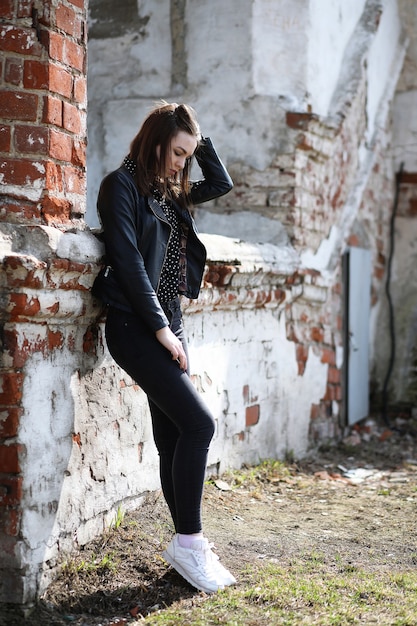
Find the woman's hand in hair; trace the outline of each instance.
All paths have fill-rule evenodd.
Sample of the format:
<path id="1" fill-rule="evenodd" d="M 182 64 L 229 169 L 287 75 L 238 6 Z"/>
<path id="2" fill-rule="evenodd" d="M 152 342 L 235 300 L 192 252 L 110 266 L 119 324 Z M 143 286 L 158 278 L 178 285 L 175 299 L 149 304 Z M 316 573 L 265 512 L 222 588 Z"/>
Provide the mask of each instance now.
<path id="1" fill-rule="evenodd" d="M 174 361 L 178 361 L 180 367 L 184 372 L 187 368 L 187 358 L 185 353 L 181 342 L 171 330 L 168 326 L 166 326 L 156 331 L 156 337 L 159 342 L 170 352 Z"/>

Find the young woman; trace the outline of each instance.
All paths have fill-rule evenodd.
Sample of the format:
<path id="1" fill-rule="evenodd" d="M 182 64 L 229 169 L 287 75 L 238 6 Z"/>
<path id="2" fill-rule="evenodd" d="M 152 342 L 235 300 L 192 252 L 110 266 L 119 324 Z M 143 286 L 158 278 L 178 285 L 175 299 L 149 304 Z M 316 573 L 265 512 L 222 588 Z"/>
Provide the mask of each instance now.
<path id="1" fill-rule="evenodd" d="M 95 281 L 93 293 L 107 304 L 106 341 L 112 357 L 140 386 L 147 395 L 152 419 L 153 432 L 160 459 L 160 476 L 163 493 L 171 513 L 176 532 L 163 557 L 193 586 L 206 592 L 213 592 L 235 582 L 235 578 L 221 564 L 202 532 L 201 505 L 208 450 L 214 431 L 213 418 L 192 384 L 188 374 L 188 357 L 182 322 L 180 296 L 198 298 L 207 252 L 198 237 L 189 207 L 226 194 L 234 186 L 210 140 L 202 138 L 194 111 L 189 106 L 162 102 L 151 111 L 130 146 L 130 151 L 120 168 L 103 178 L 98 197 L 98 210 L 102 225 L 107 265 Z M 194 155 L 201 169 L 204 178 L 196 182 L 189 181 L 190 167 Z"/>

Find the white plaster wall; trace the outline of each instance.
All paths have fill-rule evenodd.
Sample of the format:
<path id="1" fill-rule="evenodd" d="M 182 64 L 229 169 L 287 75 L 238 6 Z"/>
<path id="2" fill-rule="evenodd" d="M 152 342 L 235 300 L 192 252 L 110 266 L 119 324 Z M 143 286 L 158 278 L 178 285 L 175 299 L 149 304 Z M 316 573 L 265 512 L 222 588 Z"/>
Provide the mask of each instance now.
<path id="1" fill-rule="evenodd" d="M 139 32 L 128 31 L 124 36 L 107 39 L 90 38 L 88 44 L 88 105 L 87 128 L 88 135 L 87 202 L 86 222 L 93 228 L 99 226 L 95 208 L 98 188 L 101 180 L 105 174 L 119 165 L 121 157 L 126 154 L 130 141 L 136 133 L 143 118 L 153 102 L 169 94 L 171 82 L 171 61 L 170 0 L 141 0 L 138 4 L 138 18 L 148 18 L 147 25 Z"/>
<path id="2" fill-rule="evenodd" d="M 284 458 L 286 453 L 292 451 L 296 457 L 303 456 L 308 447 L 308 434 L 310 419 L 311 404 L 320 401 L 325 392 L 327 380 L 327 367 L 311 353 L 303 376 L 299 376 L 294 343 L 286 339 L 285 316 L 276 309 L 239 310 L 233 311 L 221 311 L 208 315 L 204 313 L 184 317 L 190 345 L 191 370 L 197 381 L 197 385 L 216 419 L 217 429 L 210 449 L 208 465 L 223 471 L 228 467 L 240 468 L 243 458 L 245 463 L 256 463 L 267 458 Z M 259 422 L 255 425 L 245 426 L 246 407 L 258 404 L 260 408 Z M 244 387 L 248 387 L 249 400 L 245 398 Z"/>
<path id="3" fill-rule="evenodd" d="M 377 31 L 370 48 L 367 60 L 368 85 L 367 106 L 368 127 L 367 131 L 368 139 L 371 140 L 375 132 L 382 101 L 387 91 L 392 98 L 392 89 L 397 84 L 392 85 L 392 77 L 397 78 L 403 62 L 404 54 L 401 49 L 403 45 L 402 38 L 402 27 L 399 17 L 397 0 L 384 0 L 382 15 Z M 396 67 L 399 60 L 401 67 Z"/>
<path id="4" fill-rule="evenodd" d="M 309 0 L 253 0 L 252 27 L 253 49 L 253 82 L 255 92 L 261 95 L 276 96 L 281 97 L 284 105 L 291 103 L 290 108 L 297 110 L 305 110 L 307 95 L 307 88 L 306 83 L 308 59 L 308 42 Z"/>
<path id="5" fill-rule="evenodd" d="M 53 531 L 71 451 L 74 410 L 74 401 L 69 384 L 77 359 L 76 355 L 63 351 L 48 359 L 40 352 L 35 354 L 27 363 L 27 372 L 24 385 L 22 402 L 25 409 L 25 418 L 21 423 L 19 434 L 19 443 L 25 447 L 25 456 L 21 464 L 23 479 L 23 491 L 21 532 L 23 540 L 21 544 L 21 569 L 27 568 L 27 579 L 37 579 L 39 567 L 47 557 L 48 548 L 56 547 L 60 530 Z M 38 325 L 26 325 L 25 330 L 25 340 L 37 339 L 42 342 L 42 333 L 46 328 L 40 329 Z"/>
<path id="6" fill-rule="evenodd" d="M 309 18 L 308 31 L 308 43 L 306 57 L 306 97 L 313 111 L 319 115 L 324 116 L 328 115 L 330 103 L 338 82 L 347 45 L 357 25 L 367 0 L 310 0 L 308 10 Z"/>

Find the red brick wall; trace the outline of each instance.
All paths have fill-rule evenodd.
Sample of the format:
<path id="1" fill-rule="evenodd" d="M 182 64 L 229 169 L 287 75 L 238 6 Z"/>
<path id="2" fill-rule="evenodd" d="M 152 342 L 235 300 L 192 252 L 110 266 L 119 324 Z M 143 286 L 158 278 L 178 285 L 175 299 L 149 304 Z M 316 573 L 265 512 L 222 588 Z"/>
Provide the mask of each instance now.
<path id="1" fill-rule="evenodd" d="M 3 34 L 0 40 L 2 55 L 0 63 L 0 173 L 3 191 L 0 219 L 8 222 L 45 224 L 68 228 L 83 216 L 85 211 L 86 54 L 86 30 L 84 0 L 68 0 L 60 2 L 52 0 L 36 3 L 23 0 L 6 0 L 0 4 L 0 16 Z"/>
<path id="2" fill-rule="evenodd" d="M 1 36 L 0 41 L 0 172 L 1 189 L 0 219 L 12 238 L 39 225 L 56 227 L 63 230 L 82 225 L 85 208 L 86 90 L 86 10 L 83 0 L 45 0 L 41 2 L 22 0 L 2 0 L 0 7 Z M 67 287 L 81 289 L 76 278 L 92 269 L 81 264 L 71 267 L 67 260 L 54 259 L 38 260 L 34 241 L 31 257 L 14 253 L 2 256 L 2 304 L 0 314 L 2 357 L 0 370 L 0 601 L 22 602 L 29 598 L 16 546 L 21 538 L 22 495 L 22 461 L 25 457 L 25 449 L 18 441 L 19 423 L 23 417 L 22 392 L 25 375 L 24 364 L 29 354 L 40 349 L 55 350 L 61 335 L 52 330 L 46 333 L 49 343 L 44 348 L 24 340 L 24 349 L 18 347 L 19 323 L 39 315 L 41 305 L 36 297 L 26 295 L 25 290 L 54 289 L 62 267 L 67 272 L 73 269 L 73 282 L 63 279 Z M 40 323 L 46 324 L 47 316 L 43 315 Z"/>

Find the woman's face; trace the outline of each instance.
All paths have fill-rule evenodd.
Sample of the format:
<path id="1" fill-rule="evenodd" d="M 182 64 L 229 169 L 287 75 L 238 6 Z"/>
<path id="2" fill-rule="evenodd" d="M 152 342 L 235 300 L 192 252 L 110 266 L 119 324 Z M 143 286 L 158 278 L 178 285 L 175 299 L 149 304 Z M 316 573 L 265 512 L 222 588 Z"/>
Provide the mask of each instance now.
<path id="1" fill-rule="evenodd" d="M 166 171 L 161 173 L 162 178 L 175 178 L 178 173 L 183 170 L 187 159 L 193 155 L 196 149 L 198 141 L 196 137 L 184 131 L 178 131 L 168 147 L 166 158 Z M 160 146 L 156 147 L 158 160 L 160 155 Z"/>

